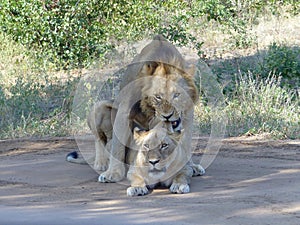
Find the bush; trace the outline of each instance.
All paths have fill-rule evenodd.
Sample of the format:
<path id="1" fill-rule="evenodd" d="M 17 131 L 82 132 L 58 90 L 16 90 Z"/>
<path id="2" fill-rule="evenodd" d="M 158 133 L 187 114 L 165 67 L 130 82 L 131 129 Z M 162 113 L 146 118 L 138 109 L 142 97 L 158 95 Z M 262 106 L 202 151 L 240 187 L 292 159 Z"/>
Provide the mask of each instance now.
<path id="1" fill-rule="evenodd" d="M 162 20 L 164 19 L 162 15 L 175 10 L 178 4 L 173 4 L 178 1 L 163 2 L 165 1 L 135 1 L 131 2 L 123 1 L 88 1 L 66 0 L 55 1 L 51 0 L 41 1 L 37 0 L 33 1 L 23 0 L 18 1 L 2 0 L 0 7 L 0 27 L 2 31 L 12 36 L 14 40 L 30 48 L 42 61 L 49 60 L 59 67 L 68 68 L 88 66 L 95 59 L 99 59 L 105 54 L 108 49 L 113 48 L 117 41 L 126 40 L 134 40 L 139 39 L 148 34 L 152 34 L 159 31 Z M 191 38 L 182 36 L 181 40 Z"/>
<path id="2" fill-rule="evenodd" d="M 271 70 L 274 75 L 278 77 L 282 77 L 282 84 L 294 88 L 299 87 L 300 83 L 300 47 L 292 47 L 282 44 L 272 43 L 268 48 L 267 53 L 263 59 L 263 63 L 262 63 L 260 68 L 261 70 L 260 75 L 261 73 L 262 78 L 267 78 Z"/>
<path id="3" fill-rule="evenodd" d="M 132 4 L 121 1 L 117 2 L 107 1 L 88 1 L 66 0 L 55 1 L 51 0 L 41 1 L 33 1 L 23 0 L 17 1 L 3 0 L 1 4 L 0 19 L 1 30 L 13 36 L 16 41 L 21 43 L 34 51 L 42 58 L 48 58 L 56 64 L 63 67 L 86 66 L 95 57 L 99 58 L 112 46 L 112 42 L 111 38 L 120 39 L 138 35 L 135 30 L 148 27 L 152 28 L 156 22 L 154 17 L 149 19 L 151 7 L 149 0 L 144 4 L 142 13 L 139 13 L 139 9 L 142 5 Z"/>
<path id="4" fill-rule="evenodd" d="M 128 40 L 133 41 L 157 33 L 161 33 L 171 41 L 185 45 L 189 44 L 196 48 L 200 55 L 202 43 L 197 41 L 190 28 L 189 19 L 206 16 L 208 20 L 215 20 L 224 25 L 224 30 L 230 34 L 236 47 L 248 47 L 253 43 L 254 37 L 247 33 L 247 28 L 264 9 L 270 6 L 275 9 L 279 8 L 275 0 L 270 2 L 254 0 L 248 0 L 236 2 L 229 0 L 223 1 L 219 0 L 175 1 L 148 0 L 142 1 L 112 1 L 106 0 L 102 1 L 54 0 L 21 0 L 17 1 L 7 0 L 2 0 L 0 6 L 0 29 L 14 38 L 14 40 L 30 48 L 41 61 L 51 61 L 58 67 L 68 68 L 81 67 L 86 67 L 95 60 L 103 57 L 105 53 L 120 41 Z M 294 1 L 286 1 L 295 6 Z"/>

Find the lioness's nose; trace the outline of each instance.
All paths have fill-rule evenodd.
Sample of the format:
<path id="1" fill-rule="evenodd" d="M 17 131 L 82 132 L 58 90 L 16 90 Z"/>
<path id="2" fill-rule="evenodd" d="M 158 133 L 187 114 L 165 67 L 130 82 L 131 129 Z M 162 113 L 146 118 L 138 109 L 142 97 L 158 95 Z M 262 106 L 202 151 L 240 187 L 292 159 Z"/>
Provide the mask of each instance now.
<path id="1" fill-rule="evenodd" d="M 157 164 L 159 161 L 158 159 L 152 159 L 154 160 L 149 160 L 149 163 L 153 165 Z"/>

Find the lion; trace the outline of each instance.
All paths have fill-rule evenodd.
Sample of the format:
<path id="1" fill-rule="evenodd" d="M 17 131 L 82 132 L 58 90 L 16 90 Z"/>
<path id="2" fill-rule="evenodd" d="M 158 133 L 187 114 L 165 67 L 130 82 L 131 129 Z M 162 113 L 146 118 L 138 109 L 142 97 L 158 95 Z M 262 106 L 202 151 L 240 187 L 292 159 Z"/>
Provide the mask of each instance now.
<path id="1" fill-rule="evenodd" d="M 90 111 L 87 118 L 87 123 L 91 131 L 95 137 L 95 154 L 90 158 L 86 160 L 82 158 L 78 158 L 78 154 L 76 151 L 69 153 L 66 157 L 66 161 L 79 164 L 93 164 L 93 169 L 103 171 L 107 170 L 109 161 L 109 149 L 107 149 L 107 143 L 111 142 L 113 131 L 113 126 L 112 115 L 116 112 L 113 108 L 113 100 L 104 100 L 99 102 L 96 102 Z"/>
<path id="2" fill-rule="evenodd" d="M 125 147 L 128 147 L 132 139 L 133 128 L 137 126 L 146 130 L 153 128 L 160 121 L 170 122 L 175 131 L 182 128 L 186 130 L 183 136 L 182 147 L 186 152 L 184 161 L 191 159 L 191 142 L 193 118 L 193 108 L 194 104 L 198 99 L 198 92 L 194 82 L 194 76 L 195 69 L 193 65 L 188 65 L 175 47 L 158 34 L 150 44 L 146 46 L 134 60 L 132 64 L 128 66 L 120 86 L 120 94 L 117 100 L 113 101 L 103 101 L 97 104 L 88 116 L 88 122 L 89 126 L 96 138 L 95 142 L 96 148 L 96 159 L 94 163 L 94 169 L 107 170 L 99 176 L 99 182 L 117 182 L 124 178 L 125 174 L 124 162 L 125 158 Z M 111 151 L 110 160 L 107 160 L 107 156 L 103 153 L 107 140 L 111 140 Z M 129 129 L 125 129 L 120 125 L 126 121 Z M 194 175 L 199 175 L 200 171 L 195 166 Z M 73 161 L 71 155 L 68 161 Z M 117 116 L 118 119 L 116 123 L 114 122 Z"/>
<path id="3" fill-rule="evenodd" d="M 187 162 L 191 160 L 191 143 L 194 105 L 197 101 L 199 97 L 197 89 L 194 82 L 194 77 L 195 69 L 194 65 L 189 65 L 174 46 L 165 40 L 162 36 L 157 35 L 150 44 L 146 46 L 127 68 L 120 86 L 120 94 L 114 105 L 117 110 L 116 112 L 111 142 L 111 152 L 108 169 L 99 176 L 99 182 L 116 182 L 122 180 L 125 175 L 125 148 L 130 145 L 132 138 L 132 132 L 135 125 L 148 130 L 160 121 L 170 122 L 175 126 L 180 123 L 185 131 L 182 137 L 181 146 L 185 153 L 182 156 L 182 161 Z M 195 167 L 193 167 L 196 175 L 202 173 Z M 124 121 L 129 128 L 124 130 Z M 194 163 L 188 162 L 192 165 Z"/>
<path id="4" fill-rule="evenodd" d="M 131 185 L 127 190 L 127 196 L 136 196 L 147 195 L 154 188 L 158 185 L 168 187 L 171 193 L 186 193 L 190 192 L 189 184 L 192 176 L 193 176 L 193 167 L 188 163 L 182 165 L 182 158 L 184 158 L 186 153 L 182 148 L 180 144 L 180 140 L 184 130 L 170 133 L 161 122 L 152 129 L 148 131 L 141 130 L 137 128 L 134 129 L 134 140 L 138 147 L 137 150 L 130 149 L 127 154 L 126 161 L 130 166 L 127 175 Z M 205 173 L 205 170 L 199 165 L 197 165 L 201 175 Z"/>

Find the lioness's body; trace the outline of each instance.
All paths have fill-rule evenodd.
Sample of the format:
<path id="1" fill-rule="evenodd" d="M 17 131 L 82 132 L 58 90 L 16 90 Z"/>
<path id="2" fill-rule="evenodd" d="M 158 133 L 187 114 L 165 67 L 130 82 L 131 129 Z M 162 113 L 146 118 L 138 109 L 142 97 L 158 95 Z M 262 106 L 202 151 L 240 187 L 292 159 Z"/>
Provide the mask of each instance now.
<path id="1" fill-rule="evenodd" d="M 138 146 L 138 149 L 129 149 L 126 159 L 130 166 L 127 176 L 132 185 L 127 190 L 127 195 L 130 196 L 146 195 L 153 188 L 158 184 L 163 186 L 170 187 L 170 191 L 173 193 L 186 193 L 190 191 L 189 185 L 190 179 L 193 175 L 193 167 L 188 163 L 183 163 L 182 158 L 185 157 L 185 152 L 178 143 L 180 142 L 181 132 L 177 132 L 169 133 L 165 127 L 160 125 L 165 123 L 163 121 L 154 128 L 149 131 L 135 131 L 134 139 Z"/>
<path id="2" fill-rule="evenodd" d="M 129 167 L 127 175 L 131 185 L 127 190 L 127 196 L 138 196 L 148 194 L 157 185 L 168 187 L 171 193 L 188 193 L 190 190 L 189 186 L 190 178 L 194 175 L 195 167 L 200 171 L 200 175 L 204 174 L 205 170 L 199 165 L 192 165 L 188 162 L 181 161 L 185 156 L 185 152 L 181 147 L 180 143 L 182 135 L 181 130 L 173 131 L 170 122 L 161 122 L 148 131 L 141 131 L 134 130 L 134 141 L 135 145 L 131 145 L 133 148 L 126 148 L 127 153 L 124 161 Z M 106 142 L 105 148 L 97 148 L 95 150 L 106 151 L 106 154 L 100 152 L 95 154 L 101 154 L 105 162 L 110 160 L 108 156 L 111 151 L 111 139 Z M 102 102 L 102 104 L 96 104 L 102 108 L 110 105 L 110 102 Z M 83 160 L 73 161 L 76 162 L 84 162 Z"/>

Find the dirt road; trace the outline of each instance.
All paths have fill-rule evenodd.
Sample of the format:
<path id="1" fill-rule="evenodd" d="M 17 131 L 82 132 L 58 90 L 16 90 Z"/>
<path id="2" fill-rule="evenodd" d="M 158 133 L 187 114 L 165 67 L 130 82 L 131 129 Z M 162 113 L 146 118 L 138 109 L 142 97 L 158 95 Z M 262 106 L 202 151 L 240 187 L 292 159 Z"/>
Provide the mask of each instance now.
<path id="1" fill-rule="evenodd" d="M 102 184 L 96 182 L 98 174 L 88 166 L 72 164 L 65 161 L 65 154 L 78 148 L 73 138 L 57 138 L 55 139 L 41 139 L 35 140 L 29 139 L 0 141 L 0 224 L 92 224 L 166 224 L 235 225 L 239 224 L 272 225 L 295 225 L 300 224 L 300 141 L 270 141 L 242 138 L 226 139 L 220 151 L 212 165 L 208 168 L 205 176 L 193 178 L 191 184 L 191 193 L 182 195 L 174 195 L 169 193 L 167 189 L 157 189 L 148 196 L 138 197 L 126 197 L 126 190 L 127 186 L 123 184 Z M 199 143 L 199 152 L 193 156 L 197 161 L 201 156 L 200 152 L 207 140 L 203 138 Z"/>

